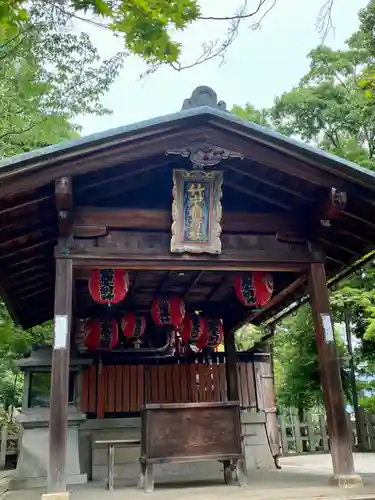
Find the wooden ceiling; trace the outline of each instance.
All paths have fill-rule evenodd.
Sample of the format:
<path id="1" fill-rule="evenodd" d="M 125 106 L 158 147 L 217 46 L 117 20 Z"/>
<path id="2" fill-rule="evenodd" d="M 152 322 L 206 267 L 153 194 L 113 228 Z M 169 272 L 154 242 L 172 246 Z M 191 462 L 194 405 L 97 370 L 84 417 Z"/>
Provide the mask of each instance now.
<path id="1" fill-rule="evenodd" d="M 191 122 L 179 125 L 173 132 L 159 131 L 158 141 L 154 138 L 152 146 L 138 138 L 125 145 L 113 143 L 106 148 L 102 145 L 100 151 L 83 152 L 81 160 L 59 157 L 46 159 L 46 166 L 30 173 L 23 173 L 16 162 L 14 178 L 8 173 L 0 188 L 0 275 L 1 293 L 14 317 L 18 318 L 24 329 L 53 318 L 54 264 L 54 251 L 57 241 L 58 228 L 54 194 L 54 180 L 60 174 L 72 175 L 74 204 L 78 226 L 86 207 L 113 207 L 137 210 L 153 210 L 148 219 L 119 220 L 117 227 L 148 229 L 169 233 L 172 196 L 172 168 L 190 168 L 189 159 L 175 156 L 166 156 L 165 151 L 169 148 L 193 142 L 203 137 L 215 144 L 224 144 L 244 154 L 244 160 L 230 159 L 221 162 L 219 168 L 224 171 L 223 205 L 224 221 L 224 233 L 235 228 L 245 235 L 255 230 L 247 230 L 247 215 L 252 214 L 271 214 L 272 219 L 267 227 L 258 227 L 260 233 L 277 235 L 282 222 L 307 237 L 316 237 L 326 254 L 327 276 L 333 277 L 375 248 L 375 184 L 370 178 L 367 185 L 361 180 L 356 183 L 346 175 L 340 175 L 316 166 L 317 158 L 302 160 L 270 146 L 232 130 L 225 131 L 206 117 L 204 123 Z M 172 277 L 161 271 L 137 276 L 132 274 L 138 290 L 137 280 L 149 282 L 148 301 L 166 282 L 168 287 L 181 286 L 189 301 L 218 302 L 224 303 L 233 291 L 232 285 L 217 290 L 226 274 L 190 272 L 184 277 Z M 295 285 L 297 277 L 291 273 L 285 273 L 278 285 L 277 296 L 268 309 L 258 313 L 253 320 L 258 322 L 271 317 L 306 291 L 306 283 L 303 278 Z M 346 191 L 348 200 L 346 207 L 338 218 L 331 220 L 331 227 L 319 227 L 318 233 L 313 221 L 319 221 L 319 212 L 331 187 Z M 146 292 L 144 285 L 140 286 L 134 301 L 141 301 Z M 77 290 L 84 288 L 82 278 L 78 278 Z M 89 307 L 83 293 L 82 308 Z M 95 218 L 94 224 L 100 224 L 99 218 Z"/>

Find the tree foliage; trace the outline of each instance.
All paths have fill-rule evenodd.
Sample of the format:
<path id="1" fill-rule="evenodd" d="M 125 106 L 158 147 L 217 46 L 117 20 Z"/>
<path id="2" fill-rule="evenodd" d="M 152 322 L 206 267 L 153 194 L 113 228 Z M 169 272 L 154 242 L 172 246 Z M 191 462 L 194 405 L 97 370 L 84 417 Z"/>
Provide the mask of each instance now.
<path id="1" fill-rule="evenodd" d="M 121 53 L 107 61 L 101 61 L 98 52 L 86 34 L 74 34 L 64 22 L 43 9 L 43 1 L 34 1 L 29 13 L 30 20 L 21 22 L 22 28 L 15 35 L 11 30 L 0 32 L 0 157 L 5 157 L 54 143 L 77 136 L 78 127 L 73 122 L 79 114 L 102 114 L 110 112 L 100 104 L 100 98 L 106 92 L 121 68 L 126 53 Z"/>
<path id="2" fill-rule="evenodd" d="M 228 6 L 227 15 L 219 15 L 215 13 L 203 13 L 202 0 L 160 0 L 156 1 L 142 0 L 42 0 L 43 9 L 55 15 L 64 16 L 66 20 L 79 19 L 112 31 L 124 39 L 126 49 L 145 60 L 154 70 L 162 64 L 168 64 L 179 71 L 204 62 L 218 56 L 223 56 L 228 48 L 235 40 L 242 22 L 254 18 L 253 28 L 259 27 L 263 19 L 275 5 L 277 1 L 258 0 L 249 7 L 246 0 Z M 178 42 L 178 32 L 185 30 L 190 24 L 202 20 L 227 25 L 222 38 L 203 42 L 201 55 L 193 62 L 183 66 L 180 61 L 183 50 L 182 44 Z M 35 3 L 22 0 L 0 0 L 0 30 L 10 30 L 13 34 L 18 32 L 23 22 L 30 19 L 29 8 Z M 318 14 L 316 26 L 323 38 L 332 27 L 332 14 L 333 0 L 322 1 L 322 6 Z"/>
<path id="3" fill-rule="evenodd" d="M 375 102 L 370 87 L 363 82 L 374 72 L 375 42 L 375 0 L 371 0 L 367 8 L 360 12 L 360 30 L 349 39 L 345 50 L 335 50 L 322 45 L 311 51 L 308 56 L 310 61 L 309 71 L 294 88 L 275 99 L 274 104 L 268 109 L 257 110 L 250 103 L 242 107 L 237 105 L 231 110 L 239 117 L 276 130 L 286 135 L 294 136 L 370 169 L 375 169 Z M 320 382 L 314 332 L 308 305 L 304 306 L 293 316 L 287 318 L 278 326 L 274 342 L 275 364 L 278 401 L 279 406 L 292 406 L 302 410 L 323 404 Z M 343 325 L 345 311 L 349 311 L 351 328 L 355 343 L 355 358 L 360 391 L 360 402 L 362 406 L 375 410 L 375 261 L 341 283 L 339 288 L 331 294 L 331 304 L 336 325 Z M 349 401 L 348 358 L 344 340 L 337 333 L 336 337 L 341 363 L 343 384 Z"/>

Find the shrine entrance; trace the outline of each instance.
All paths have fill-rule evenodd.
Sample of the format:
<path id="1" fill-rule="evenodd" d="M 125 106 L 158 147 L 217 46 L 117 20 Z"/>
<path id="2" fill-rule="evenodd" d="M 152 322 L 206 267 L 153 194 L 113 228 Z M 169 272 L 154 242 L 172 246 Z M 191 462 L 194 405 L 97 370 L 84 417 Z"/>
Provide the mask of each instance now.
<path id="1" fill-rule="evenodd" d="M 273 334 L 274 323 L 306 300 L 311 300 L 331 447 L 334 481 L 341 486 L 361 483 L 355 474 L 327 288 L 374 256 L 375 175 L 347 162 L 232 116 L 210 88 L 200 87 L 187 99 L 179 113 L 70 142 L 14 158 L 1 166 L 1 293 L 11 313 L 25 329 L 54 318 L 50 408 L 45 412 L 43 438 L 49 441 L 49 451 L 37 460 L 44 464 L 50 493 L 65 492 L 71 476 L 66 454 L 75 449 L 77 469 L 82 469 L 80 446 L 92 438 L 92 422 L 121 420 L 122 431 L 135 415 L 143 414 L 140 435 L 141 483 L 151 491 L 154 463 L 214 460 L 223 464 L 226 480 L 235 470 L 241 483 L 255 451 L 242 445 L 251 434 L 250 409 L 265 426 L 270 401 L 261 408 L 261 365 L 271 358 L 267 347 L 248 354 L 249 359 L 236 352 L 234 332 L 247 323 L 266 326 L 265 339 Z M 83 366 L 76 380 L 75 409 L 67 405 L 72 358 Z M 217 422 L 221 432 L 208 431 L 208 422 Z M 184 427 L 176 428 L 177 421 L 184 421 Z M 41 415 L 35 419 L 41 428 Z"/>

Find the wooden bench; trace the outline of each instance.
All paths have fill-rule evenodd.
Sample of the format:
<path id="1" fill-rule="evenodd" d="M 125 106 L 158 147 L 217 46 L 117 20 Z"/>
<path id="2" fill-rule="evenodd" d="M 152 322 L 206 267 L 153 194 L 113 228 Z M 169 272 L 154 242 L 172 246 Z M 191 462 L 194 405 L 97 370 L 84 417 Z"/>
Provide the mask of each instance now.
<path id="1" fill-rule="evenodd" d="M 130 447 L 140 445 L 140 439 L 114 439 L 110 440 L 98 440 L 94 441 L 94 445 L 104 445 L 108 446 L 108 477 L 106 483 L 106 488 L 111 491 L 115 490 L 114 489 L 114 483 L 115 461 L 115 445 L 121 445 L 124 447 Z"/>

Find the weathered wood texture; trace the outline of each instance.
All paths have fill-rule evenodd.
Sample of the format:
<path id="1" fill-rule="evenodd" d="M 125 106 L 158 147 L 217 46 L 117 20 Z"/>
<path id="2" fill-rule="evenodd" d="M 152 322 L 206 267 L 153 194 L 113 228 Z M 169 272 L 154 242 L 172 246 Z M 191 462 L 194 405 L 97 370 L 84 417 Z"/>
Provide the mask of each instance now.
<path id="1" fill-rule="evenodd" d="M 333 321 L 331 315 L 324 264 L 311 264 L 309 279 L 312 309 L 315 326 L 316 341 L 320 368 L 320 374 L 324 397 L 333 466 L 334 475 L 350 475 L 354 473 L 354 465 L 352 452 L 351 441 L 345 409 L 345 403 L 340 370 L 340 364 L 333 335 Z"/>
<path id="2" fill-rule="evenodd" d="M 173 365 L 103 365 L 99 370 L 97 366 L 88 367 L 82 374 L 81 403 L 81 408 L 83 412 L 102 418 L 109 414 L 115 414 L 139 412 L 145 402 L 159 404 L 170 403 L 213 402 L 228 401 L 225 367 L 225 363 L 197 363 L 185 364 L 181 363 Z M 274 389 L 268 377 L 263 375 L 267 372 L 266 362 L 238 362 L 237 371 L 239 390 L 239 400 L 241 408 L 266 410 L 269 414 L 275 409 L 274 398 Z"/>
<path id="3" fill-rule="evenodd" d="M 66 463 L 68 412 L 69 378 L 69 360 L 70 348 L 69 344 L 72 309 L 72 261 L 68 259 L 57 259 L 56 264 L 55 297 L 55 314 L 54 341 L 52 361 L 50 410 L 49 438 L 48 489 L 49 493 L 66 491 Z M 65 320 L 62 329 L 59 319 Z"/>
<path id="4" fill-rule="evenodd" d="M 142 414 L 142 455 L 149 461 L 187 461 L 193 458 L 202 459 L 214 456 L 241 456 L 242 452 L 240 433 L 240 421 L 239 408 L 236 404 L 230 405 L 207 405 L 200 403 L 185 407 L 177 404 L 165 407 L 161 404 L 159 408 L 146 406 Z"/>
<path id="5" fill-rule="evenodd" d="M 222 253 L 214 257 L 206 255 L 170 255 L 170 234 L 114 231 L 110 231 L 108 235 L 102 238 L 84 239 L 76 239 L 70 251 L 70 255 L 79 266 L 105 266 L 118 260 L 117 266 L 121 264 L 121 259 L 128 269 L 152 269 L 195 268 L 213 269 L 228 268 L 233 270 L 240 269 L 249 269 L 255 266 L 265 266 L 269 269 L 298 270 L 312 261 L 322 260 L 322 255 L 316 256 L 309 251 L 306 245 L 289 244 L 279 242 L 274 236 L 266 235 L 222 235 Z"/>
<path id="6" fill-rule="evenodd" d="M 75 210 L 75 224 L 74 226 L 75 234 L 85 236 L 86 232 L 92 231 L 96 228 L 127 229 L 142 229 L 164 231 L 171 229 L 172 219 L 171 210 L 156 210 L 117 208 L 79 207 Z M 223 212 L 222 227 L 224 232 L 272 234 L 279 232 L 296 232 L 304 230 L 298 217 L 277 213 Z"/>

